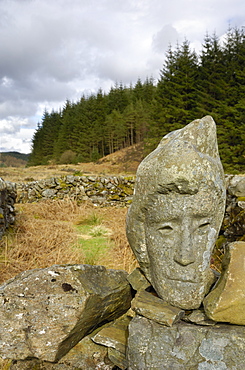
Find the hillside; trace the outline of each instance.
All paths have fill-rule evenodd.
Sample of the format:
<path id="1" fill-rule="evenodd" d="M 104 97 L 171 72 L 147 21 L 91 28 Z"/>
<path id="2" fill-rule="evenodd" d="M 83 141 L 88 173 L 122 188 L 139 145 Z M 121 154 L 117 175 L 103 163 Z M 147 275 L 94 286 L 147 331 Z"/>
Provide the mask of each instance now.
<path id="1" fill-rule="evenodd" d="M 12 152 L 0 152 L 0 167 L 21 167 L 26 165 L 29 157 L 29 154 L 25 154 L 14 151 L 10 151 Z"/>
<path id="2" fill-rule="evenodd" d="M 64 176 L 69 174 L 92 175 L 120 175 L 118 174 L 127 175 L 134 175 L 140 162 L 144 157 L 142 144 L 137 144 L 115 152 L 102 158 L 95 163 L 94 162 L 62 165 L 45 165 L 26 167 L 25 168 L 26 162 L 20 167 L 14 167 L 12 166 L 8 167 L 4 166 L 0 167 L 0 176 L 5 180 L 16 182 L 27 182 L 55 176 Z"/>
<path id="3" fill-rule="evenodd" d="M 143 144 L 139 143 L 126 148 L 124 148 L 106 156 L 102 158 L 97 161 L 97 164 L 109 164 L 107 165 L 112 166 L 117 165 L 120 170 L 120 172 L 131 172 L 135 173 L 140 162 L 143 160 L 144 156 L 144 151 Z"/>

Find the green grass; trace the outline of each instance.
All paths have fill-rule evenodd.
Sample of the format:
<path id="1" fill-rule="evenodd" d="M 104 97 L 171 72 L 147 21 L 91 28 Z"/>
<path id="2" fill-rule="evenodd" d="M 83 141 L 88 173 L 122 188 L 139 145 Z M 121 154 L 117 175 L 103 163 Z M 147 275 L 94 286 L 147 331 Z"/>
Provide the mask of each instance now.
<path id="1" fill-rule="evenodd" d="M 77 221 L 77 225 L 92 225 L 90 226 L 95 225 L 93 226 L 101 224 L 102 220 L 100 216 L 99 216 L 94 212 L 92 213 L 86 218 L 84 218 L 79 221 Z"/>
<path id="2" fill-rule="evenodd" d="M 95 214 L 91 214 L 87 219 L 80 220 L 76 226 L 78 237 L 78 247 L 82 252 L 84 256 L 84 263 L 92 265 L 99 264 L 99 261 L 108 253 L 112 246 L 112 242 L 109 238 L 110 233 L 108 229 L 101 224 L 102 220 Z"/>

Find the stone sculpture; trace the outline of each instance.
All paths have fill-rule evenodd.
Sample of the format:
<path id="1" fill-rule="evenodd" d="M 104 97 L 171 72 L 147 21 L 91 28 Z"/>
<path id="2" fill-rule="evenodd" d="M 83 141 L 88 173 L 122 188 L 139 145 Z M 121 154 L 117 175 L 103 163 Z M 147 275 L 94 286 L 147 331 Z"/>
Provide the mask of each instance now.
<path id="1" fill-rule="evenodd" d="M 216 135 L 216 126 L 212 117 L 207 116 L 201 119 L 193 121 L 182 129 L 170 133 L 164 137 L 156 149 L 143 160 L 138 169 L 133 200 L 127 216 L 127 237 L 142 270 L 160 297 L 172 305 L 185 309 L 194 309 L 199 307 L 212 282 L 211 273 L 209 266 L 211 253 L 223 219 L 225 203 L 225 185 L 223 168 L 219 156 Z"/>

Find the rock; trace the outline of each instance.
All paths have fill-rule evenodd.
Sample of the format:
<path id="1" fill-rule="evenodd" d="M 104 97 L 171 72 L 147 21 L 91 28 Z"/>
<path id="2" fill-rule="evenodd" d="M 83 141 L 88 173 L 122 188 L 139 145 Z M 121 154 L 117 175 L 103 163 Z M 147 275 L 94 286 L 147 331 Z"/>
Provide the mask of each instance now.
<path id="1" fill-rule="evenodd" d="M 116 369 L 126 370 L 128 365 L 126 357 L 126 351 L 124 355 L 122 352 L 121 352 L 111 347 L 109 347 L 108 350 L 108 356 L 111 361 L 116 365 Z"/>
<path id="2" fill-rule="evenodd" d="M 44 191 L 43 189 L 42 195 L 43 197 L 48 198 L 52 198 L 56 195 L 57 191 L 56 189 L 45 189 Z"/>
<path id="3" fill-rule="evenodd" d="M 131 322 L 129 326 L 128 351 L 127 353 L 128 365 L 128 370 L 146 370 L 150 369 L 181 370 L 192 370 L 196 369 L 201 370 L 221 370 L 230 369 L 239 370 L 244 368 L 245 358 L 245 327 L 239 326 L 221 324 L 216 326 L 199 326 L 182 322 L 176 324 L 171 327 L 167 327 L 154 322 L 144 317 L 136 316 Z"/>
<path id="4" fill-rule="evenodd" d="M 56 180 L 53 176 L 52 178 L 46 179 L 44 180 L 45 184 L 45 187 L 49 187 L 53 188 L 57 186 Z"/>
<path id="5" fill-rule="evenodd" d="M 210 286 L 210 257 L 224 216 L 226 194 L 224 174 L 218 151 L 216 132 L 216 127 L 212 117 L 207 116 L 199 120 L 195 120 L 182 129 L 170 133 L 164 137 L 157 148 L 142 161 L 138 168 L 132 205 L 129 210 L 127 218 L 127 234 L 129 243 L 135 254 L 141 269 L 154 288 L 159 297 L 170 304 L 183 309 L 194 309 L 199 307 Z"/>
<path id="6" fill-rule="evenodd" d="M 90 370 L 95 370 L 99 369 L 108 370 L 112 370 L 115 364 L 109 360 L 108 355 L 108 349 L 105 347 L 97 344 L 92 341 L 91 338 L 93 336 L 101 329 L 95 329 L 97 330 L 84 338 L 74 347 L 59 361 L 59 365 L 65 365 L 69 369 L 79 370 L 78 369 L 85 370 L 83 369 Z"/>
<path id="7" fill-rule="evenodd" d="M 15 184 L 8 181 L 4 181 L 1 177 L 0 180 L 0 240 L 4 234 L 6 230 L 9 226 L 14 224 L 15 220 L 15 215 L 14 204 L 16 200 L 17 192 L 16 194 L 17 189 Z"/>
<path id="8" fill-rule="evenodd" d="M 134 290 L 139 291 L 137 290 L 145 289 L 149 288 L 151 285 L 149 281 L 144 276 L 139 268 L 136 268 L 136 269 L 132 271 L 133 272 L 129 274 L 127 278 L 128 281 Z"/>
<path id="9" fill-rule="evenodd" d="M 237 197 L 245 197 L 245 175 L 244 177 L 237 175 L 235 175 L 235 176 L 231 178 L 228 184 L 228 193 Z"/>
<path id="10" fill-rule="evenodd" d="M 69 197 L 70 199 L 74 199 L 79 202 L 90 201 L 95 205 L 112 205 L 116 203 L 121 206 L 124 206 L 131 202 L 132 197 L 134 180 L 129 181 L 127 177 L 109 177 L 105 178 L 100 176 L 97 177 L 89 176 L 90 177 L 82 176 L 69 175 L 61 178 L 55 177 L 49 179 L 25 183 L 26 184 L 18 184 L 18 202 L 30 202 L 39 201 L 43 199 L 63 199 Z"/>
<path id="11" fill-rule="evenodd" d="M 11 364 L 10 370 L 27 370 L 40 369 L 47 370 L 86 370 L 111 370 L 116 366 L 108 359 L 108 351 L 107 347 L 98 345 L 91 340 L 91 336 L 95 335 L 97 331 L 102 329 L 97 329 L 92 333 L 85 337 L 74 347 L 57 363 L 52 363 L 45 361 L 41 361 L 36 359 L 26 360 L 12 361 L 12 366 Z"/>
<path id="12" fill-rule="evenodd" d="M 240 200 L 245 198 L 237 198 L 234 196 L 229 195 L 228 194 L 227 199 L 229 203 L 229 206 L 227 207 L 225 217 L 223 223 L 223 235 L 227 238 L 228 242 L 233 242 L 242 238 L 245 234 L 245 212 L 243 208 L 243 201 Z"/>
<path id="13" fill-rule="evenodd" d="M 204 298 L 204 305 L 205 311 L 208 317 L 213 320 L 223 322 L 227 322 L 239 325 L 245 325 L 245 242 L 240 241 L 229 244 L 225 255 L 223 259 L 223 270 L 221 276 L 213 290 Z"/>
<path id="14" fill-rule="evenodd" d="M 95 335 L 91 338 L 94 342 L 108 347 L 108 356 L 111 361 L 118 367 L 123 370 L 127 368 L 126 352 L 127 346 L 128 330 L 128 326 L 132 318 L 126 314 L 116 320 L 110 325 L 106 327 L 101 330 Z"/>
<path id="15" fill-rule="evenodd" d="M 184 311 L 176 307 L 172 306 L 165 302 L 161 299 L 148 292 L 141 290 L 136 295 L 131 304 L 131 308 L 138 314 L 145 317 L 157 322 L 163 325 L 171 326 L 175 323 L 179 321 L 185 315 Z"/>
<path id="16" fill-rule="evenodd" d="M 216 322 L 208 318 L 203 310 L 193 310 L 192 313 L 183 318 L 184 321 L 192 323 L 199 325 L 205 325 L 209 326 L 212 325 L 212 326 L 216 324 Z"/>
<path id="17" fill-rule="evenodd" d="M 245 200 L 238 200 L 238 206 L 244 210 L 245 210 Z"/>
<path id="18" fill-rule="evenodd" d="M 131 288 L 126 279 L 127 275 L 126 271 L 108 270 L 102 266 L 78 265 L 59 265 L 48 268 L 27 271 L 8 281 L 0 287 L 0 325 L 1 329 L 0 340 L 0 355 L 4 358 L 17 359 L 36 358 L 43 361 L 55 362 L 59 360 L 86 335 L 93 329 L 106 320 L 113 320 L 125 312 L 130 307 L 131 297 Z"/>

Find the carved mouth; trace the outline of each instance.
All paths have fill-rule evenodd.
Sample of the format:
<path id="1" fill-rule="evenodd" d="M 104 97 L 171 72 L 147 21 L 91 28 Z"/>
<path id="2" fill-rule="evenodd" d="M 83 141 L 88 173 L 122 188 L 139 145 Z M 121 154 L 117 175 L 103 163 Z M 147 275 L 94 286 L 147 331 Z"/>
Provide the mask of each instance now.
<path id="1" fill-rule="evenodd" d="M 175 277 L 172 274 L 171 277 L 167 274 L 164 276 L 169 280 L 177 281 L 185 283 L 189 283 L 196 284 L 203 282 L 202 281 L 201 277 L 196 276 L 194 277 L 179 276 Z"/>
<path id="2" fill-rule="evenodd" d="M 170 279 L 168 276 L 168 280 L 172 280 L 181 282 L 188 283 L 197 284 L 201 282 L 196 280 L 191 279 L 179 278 L 175 278 L 171 277 Z"/>

